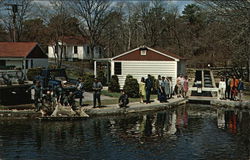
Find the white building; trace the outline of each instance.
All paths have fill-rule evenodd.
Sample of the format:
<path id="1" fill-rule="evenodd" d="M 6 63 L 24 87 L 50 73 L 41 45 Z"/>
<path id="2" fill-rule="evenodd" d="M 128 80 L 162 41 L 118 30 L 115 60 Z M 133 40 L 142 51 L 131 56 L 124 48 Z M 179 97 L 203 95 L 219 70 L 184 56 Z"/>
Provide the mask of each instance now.
<path id="1" fill-rule="evenodd" d="M 91 59 L 89 43 L 87 39 L 79 36 L 66 36 L 62 38 L 61 39 L 58 44 L 60 45 L 60 47 L 56 47 L 56 45 L 54 44 L 48 46 L 48 57 L 51 58 L 55 58 L 55 53 L 61 53 L 61 49 L 63 49 L 63 51 L 62 58 L 63 58 L 70 61 L 75 60 L 87 60 Z M 96 46 L 94 49 L 94 58 L 102 58 L 103 56 L 103 48 L 100 46 Z"/>
<path id="2" fill-rule="evenodd" d="M 108 62 L 108 75 L 112 76 L 113 75 L 117 75 L 119 79 L 119 83 L 122 89 L 123 88 L 125 81 L 127 75 L 131 75 L 135 78 L 140 82 L 142 77 L 147 78 L 147 75 L 150 74 L 156 78 L 160 75 L 166 77 L 172 77 L 172 81 L 174 86 L 176 83 L 176 79 L 178 74 L 185 74 L 185 60 L 181 57 L 172 53 L 165 51 L 164 52 L 157 50 L 151 48 L 146 46 L 142 46 L 144 47 L 139 47 L 109 59 L 96 59 L 94 68 L 95 70 L 95 75 L 97 75 L 97 62 Z"/>
<path id="3" fill-rule="evenodd" d="M 48 68 L 48 58 L 46 54 L 45 54 L 36 42 L 0 42 L 0 69 L 8 69 L 12 68 L 21 69 L 26 73 L 26 69 L 40 67 Z"/>

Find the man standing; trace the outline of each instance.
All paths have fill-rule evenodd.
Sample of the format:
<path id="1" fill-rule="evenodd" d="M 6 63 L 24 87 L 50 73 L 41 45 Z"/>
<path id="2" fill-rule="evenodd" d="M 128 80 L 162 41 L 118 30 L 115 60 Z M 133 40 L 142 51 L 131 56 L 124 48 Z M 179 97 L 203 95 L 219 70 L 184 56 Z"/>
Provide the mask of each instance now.
<path id="1" fill-rule="evenodd" d="M 30 91 L 34 91 L 34 104 L 37 112 L 38 111 L 41 109 L 42 103 L 43 89 L 41 85 L 40 81 L 36 81 L 36 85 L 32 85 L 27 91 L 32 90 Z"/>
<path id="2" fill-rule="evenodd" d="M 103 87 L 100 81 L 96 78 L 95 77 L 94 81 L 92 89 L 93 89 L 93 108 L 96 108 L 96 98 L 98 101 L 98 105 L 100 108 L 101 104 L 101 98 L 100 100 L 101 91 Z"/>
<path id="3" fill-rule="evenodd" d="M 151 76 L 149 74 L 148 77 L 146 80 L 146 103 L 150 103 L 150 97 L 152 86 Z"/>
<path id="4" fill-rule="evenodd" d="M 241 78 L 240 77 L 238 87 L 239 97 L 239 101 L 242 102 L 243 91 L 244 89 L 244 84 Z"/>
<path id="5" fill-rule="evenodd" d="M 158 99 L 160 102 L 161 90 L 161 81 L 162 83 L 161 75 L 158 75 L 158 79 L 156 80 L 155 87 L 157 89 L 157 93 Z"/>
<path id="6" fill-rule="evenodd" d="M 80 78 L 78 78 L 78 81 L 76 85 L 77 89 L 77 98 L 79 98 L 79 105 L 82 106 L 83 106 L 82 101 L 82 100 L 84 96 L 83 97 L 84 91 L 84 87 L 83 80 Z"/>
<path id="7" fill-rule="evenodd" d="M 226 81 L 225 79 L 226 86 L 225 95 L 225 99 L 231 99 L 231 93 L 230 95 L 231 92 L 230 82 L 231 84 L 230 80 L 231 81 L 229 77 L 227 75 L 226 77 Z"/>

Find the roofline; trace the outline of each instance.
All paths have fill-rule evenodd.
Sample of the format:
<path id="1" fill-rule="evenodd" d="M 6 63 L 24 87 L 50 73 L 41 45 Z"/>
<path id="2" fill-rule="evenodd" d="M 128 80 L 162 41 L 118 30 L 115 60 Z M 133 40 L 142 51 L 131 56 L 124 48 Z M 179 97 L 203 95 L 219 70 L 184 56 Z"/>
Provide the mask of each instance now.
<path id="1" fill-rule="evenodd" d="M 36 42 L 34 42 L 35 44 L 28 53 L 25 57 L 25 58 L 29 56 L 29 55 L 36 46 L 38 46 L 38 43 Z M 39 47 L 40 47 L 40 46 L 39 45 Z"/>
<path id="2" fill-rule="evenodd" d="M 110 59 L 113 60 L 120 57 L 130 53 L 139 49 L 142 47 L 145 47 L 152 51 L 153 51 L 166 57 L 174 59 L 175 61 L 179 61 L 181 59 L 176 58 L 161 52 L 156 50 L 144 45 L 145 46 L 141 46 L 131 50 L 119 55 L 112 58 Z"/>
<path id="3" fill-rule="evenodd" d="M 132 52 L 137 50 L 138 49 L 142 47 L 138 47 L 136 48 L 131 50 L 116 56 L 111 58 L 111 60 L 113 60 L 117 58 Z"/>
<path id="4" fill-rule="evenodd" d="M 179 61 L 181 59 L 176 58 L 161 52 L 154 49 L 146 46 L 148 48 L 155 52 L 156 52 L 167 57 L 174 59 L 175 61 Z"/>

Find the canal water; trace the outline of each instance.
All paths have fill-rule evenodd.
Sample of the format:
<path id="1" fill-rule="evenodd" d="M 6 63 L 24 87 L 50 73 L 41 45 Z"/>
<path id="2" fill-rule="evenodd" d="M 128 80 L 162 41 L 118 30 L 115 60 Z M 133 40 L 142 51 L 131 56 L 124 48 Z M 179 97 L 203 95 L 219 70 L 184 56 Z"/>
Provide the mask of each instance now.
<path id="1" fill-rule="evenodd" d="M 193 105 L 186 105 L 174 109 L 161 112 L 155 112 L 119 117 L 111 117 L 93 118 L 82 121 L 60 122 L 40 122 L 36 120 L 0 120 L 0 159 L 52 159 L 75 159 L 88 159 L 93 160 L 97 159 L 114 160 L 130 160 L 138 159 L 147 160 L 168 159 L 172 160 L 177 159 L 250 159 L 250 110 L 245 110 L 241 111 L 237 110 L 214 109 L 209 106 Z"/>

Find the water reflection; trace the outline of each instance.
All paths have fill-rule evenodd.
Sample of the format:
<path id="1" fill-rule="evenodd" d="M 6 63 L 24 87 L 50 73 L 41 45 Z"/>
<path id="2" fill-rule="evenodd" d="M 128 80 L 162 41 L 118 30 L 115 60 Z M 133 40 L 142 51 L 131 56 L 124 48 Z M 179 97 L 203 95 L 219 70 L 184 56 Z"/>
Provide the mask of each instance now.
<path id="1" fill-rule="evenodd" d="M 119 117 L 112 117 L 96 118 L 85 121 L 63 122 L 14 121 L 0 121 L 0 159 L 97 159 L 213 159 L 250 159 L 250 111 L 246 110 L 242 111 L 236 110 L 214 109 L 209 106 L 199 106 L 187 105 L 175 109 L 159 112 Z"/>
<path id="2" fill-rule="evenodd" d="M 250 127 L 250 111 L 246 110 L 244 111 L 236 110 L 232 110 L 218 109 L 217 112 L 217 124 L 218 128 L 220 128 L 228 131 L 232 133 L 232 134 L 241 133 L 247 132 L 248 134 Z"/>

